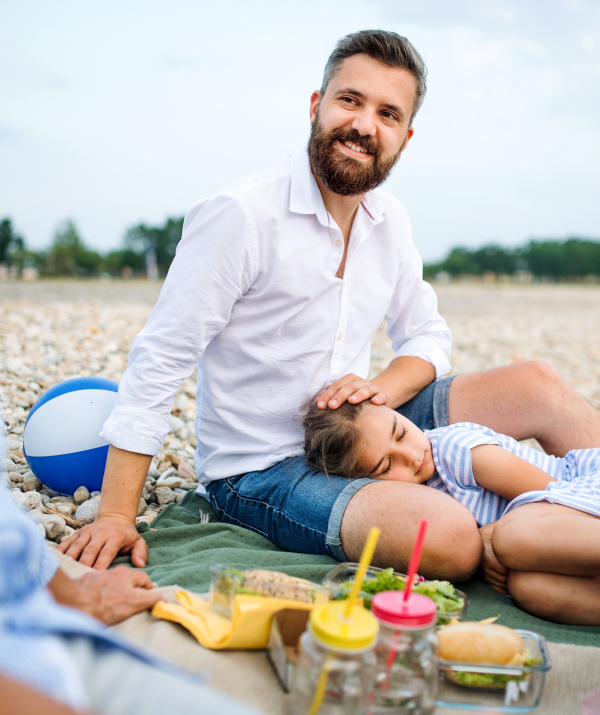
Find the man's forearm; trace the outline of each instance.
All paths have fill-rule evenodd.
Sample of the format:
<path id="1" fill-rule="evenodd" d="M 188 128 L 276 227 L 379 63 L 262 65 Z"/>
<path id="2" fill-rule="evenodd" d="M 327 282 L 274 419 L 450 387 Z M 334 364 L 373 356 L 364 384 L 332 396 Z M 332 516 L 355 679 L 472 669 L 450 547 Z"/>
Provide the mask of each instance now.
<path id="1" fill-rule="evenodd" d="M 140 498 L 152 458 L 151 456 L 122 450 L 111 445 L 109 448 L 104 478 L 102 486 L 102 496 L 98 517 L 123 517 L 135 524 Z"/>
<path id="2" fill-rule="evenodd" d="M 401 356 L 394 359 L 385 371 L 371 381 L 383 389 L 389 396 L 388 406 L 394 409 L 411 399 L 434 380 L 436 375 L 434 366 L 421 358 L 410 356 Z"/>

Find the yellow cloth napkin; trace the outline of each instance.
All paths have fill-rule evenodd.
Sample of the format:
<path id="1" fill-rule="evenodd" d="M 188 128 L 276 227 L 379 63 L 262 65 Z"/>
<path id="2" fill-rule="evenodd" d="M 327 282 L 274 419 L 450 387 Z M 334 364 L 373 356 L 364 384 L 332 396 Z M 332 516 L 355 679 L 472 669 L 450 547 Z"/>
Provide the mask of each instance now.
<path id="1" fill-rule="evenodd" d="M 235 596 L 234 603 L 233 616 L 231 620 L 214 612 L 208 602 L 182 589 L 174 595 L 179 604 L 160 602 L 154 606 L 151 612 L 153 616 L 178 623 L 190 631 L 202 646 L 212 649 L 263 649 L 267 647 L 272 617 L 275 612 L 285 608 L 304 610 L 311 610 L 314 605 L 287 599 L 239 594 Z"/>

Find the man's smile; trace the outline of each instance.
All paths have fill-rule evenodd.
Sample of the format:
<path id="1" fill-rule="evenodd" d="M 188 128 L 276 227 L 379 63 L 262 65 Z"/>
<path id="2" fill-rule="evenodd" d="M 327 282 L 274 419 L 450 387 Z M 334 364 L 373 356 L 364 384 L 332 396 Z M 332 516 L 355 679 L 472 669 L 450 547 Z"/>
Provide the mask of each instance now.
<path id="1" fill-rule="evenodd" d="M 340 140 L 338 140 L 338 144 L 342 149 L 342 151 L 350 156 L 355 157 L 362 159 L 369 158 L 373 156 L 364 149 L 357 145 L 349 141 L 343 142 Z"/>

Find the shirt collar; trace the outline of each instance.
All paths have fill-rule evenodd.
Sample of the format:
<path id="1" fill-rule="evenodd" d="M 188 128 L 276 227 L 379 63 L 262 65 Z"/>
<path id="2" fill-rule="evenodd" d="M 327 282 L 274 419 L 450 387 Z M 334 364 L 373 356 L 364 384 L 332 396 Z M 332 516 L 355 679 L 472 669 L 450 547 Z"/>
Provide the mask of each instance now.
<path id="1" fill-rule="evenodd" d="M 305 148 L 292 155 L 291 163 L 290 211 L 301 214 L 315 214 L 320 223 L 325 226 L 330 226 L 329 215 L 325 208 L 319 188 L 311 169 L 307 149 Z M 367 216 L 375 226 L 382 222 L 385 214 L 380 197 L 379 197 L 376 189 L 367 193 L 362 202 L 362 210 L 366 211 Z"/>

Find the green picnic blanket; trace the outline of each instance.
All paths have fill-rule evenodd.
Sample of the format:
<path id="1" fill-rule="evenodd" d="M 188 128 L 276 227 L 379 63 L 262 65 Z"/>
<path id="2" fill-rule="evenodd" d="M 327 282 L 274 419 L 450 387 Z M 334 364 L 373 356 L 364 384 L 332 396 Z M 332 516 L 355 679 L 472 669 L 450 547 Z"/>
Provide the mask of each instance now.
<path id="1" fill-rule="evenodd" d="M 208 591 L 210 581 L 209 564 L 221 564 L 241 569 L 262 568 L 280 571 L 319 583 L 337 561 L 325 556 L 309 555 L 282 551 L 267 539 L 247 529 L 222 523 L 207 500 L 190 491 L 179 505 L 168 505 L 152 523 L 151 530 L 146 524 L 138 527 L 149 547 L 149 555 L 146 572 L 158 586 L 177 584 L 184 588 L 200 593 Z M 510 598 L 500 595 L 479 578 L 475 577 L 459 586 L 471 598 L 467 617 L 472 621 L 500 615 L 499 623 L 515 628 L 531 630 L 543 635 L 548 641 L 600 647 L 600 627 L 557 625 L 532 616 L 519 609 Z M 211 520 L 206 524 L 200 524 L 200 512 L 208 514 Z M 129 557 L 122 557 L 114 563 L 127 561 Z"/>

